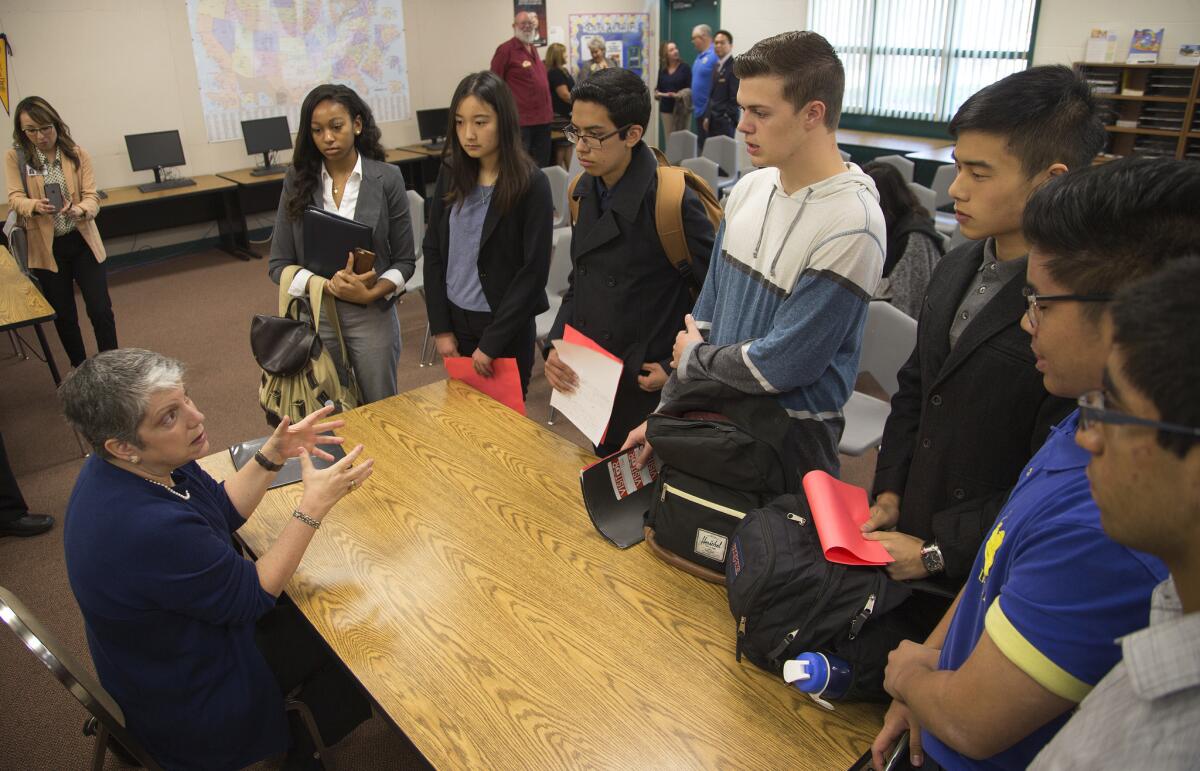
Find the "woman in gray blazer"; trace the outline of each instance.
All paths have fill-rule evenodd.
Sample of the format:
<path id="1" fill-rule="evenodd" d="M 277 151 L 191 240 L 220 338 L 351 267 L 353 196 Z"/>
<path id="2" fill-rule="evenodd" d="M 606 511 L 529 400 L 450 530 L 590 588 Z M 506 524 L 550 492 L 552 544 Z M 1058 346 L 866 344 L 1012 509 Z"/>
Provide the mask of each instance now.
<path id="1" fill-rule="evenodd" d="M 397 394 L 396 372 L 401 348 L 400 329 L 393 305 L 416 269 L 413 233 L 404 180 L 399 169 L 385 162 L 378 129 L 368 106 L 350 87 L 327 84 L 314 88 L 303 101 L 292 163 L 286 175 L 276 218 L 269 263 L 270 276 L 277 284 L 286 265 L 307 265 L 303 251 L 303 210 L 310 204 L 372 227 L 375 264 L 367 273 L 356 274 L 347 254 L 347 267 L 336 272 L 326 285 L 326 293 L 334 299 L 350 362 L 343 362 L 336 336 L 329 323 L 320 324 L 321 338 L 334 359 L 343 383 L 348 383 L 347 365 L 353 369 L 365 404 Z M 290 295 L 304 297 L 313 273 L 302 268 L 288 289 Z"/>

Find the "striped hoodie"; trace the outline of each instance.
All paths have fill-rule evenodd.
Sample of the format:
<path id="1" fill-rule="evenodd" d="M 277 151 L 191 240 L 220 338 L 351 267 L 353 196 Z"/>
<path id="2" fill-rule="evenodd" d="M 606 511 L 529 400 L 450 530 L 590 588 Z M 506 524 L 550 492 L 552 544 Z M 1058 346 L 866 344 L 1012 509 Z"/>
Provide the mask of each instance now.
<path id="1" fill-rule="evenodd" d="M 854 388 L 867 309 L 881 276 L 886 241 L 885 227 L 873 181 L 854 164 L 841 173 L 786 195 L 780 186 L 778 168 L 762 168 L 742 177 L 727 199 L 724 223 L 717 235 L 709 273 L 692 314 L 706 341 L 687 347 L 675 376 L 679 381 L 712 379 L 751 395 L 774 394 L 801 431 L 802 444 L 819 443 L 802 454 L 814 461 L 810 466 L 837 469 L 837 447 L 844 423 L 842 409 Z M 673 382 L 668 382 L 660 408 L 669 411 Z"/>

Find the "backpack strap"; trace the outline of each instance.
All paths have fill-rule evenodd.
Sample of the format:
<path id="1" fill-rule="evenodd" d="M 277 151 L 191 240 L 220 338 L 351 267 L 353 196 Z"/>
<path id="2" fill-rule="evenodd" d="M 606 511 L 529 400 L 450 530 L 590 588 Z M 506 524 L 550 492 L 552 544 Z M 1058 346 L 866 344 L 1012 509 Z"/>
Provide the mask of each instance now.
<path id="1" fill-rule="evenodd" d="M 314 274 L 310 279 L 308 285 L 308 296 L 314 331 L 319 331 L 325 286 L 328 280 Z M 287 317 L 290 304 L 296 299 L 289 294 L 288 290 L 296 275 L 302 267 L 298 265 L 287 265 L 280 274 L 279 307 L 278 316 Z M 341 330 L 335 303 L 330 303 L 327 308 L 327 317 L 336 334 L 343 362 L 347 364 L 346 368 L 351 378 L 351 387 L 354 393 L 358 392 L 353 369 L 349 364 L 349 359 Z"/>
<path id="2" fill-rule="evenodd" d="M 22 186 L 27 197 L 29 196 L 29 192 L 27 176 L 28 159 L 22 147 L 16 146 L 15 148 L 17 164 L 20 171 Z"/>
<path id="3" fill-rule="evenodd" d="M 567 193 L 568 206 L 570 215 L 570 222 L 573 227 L 578 220 L 579 210 L 579 203 L 574 194 L 579 180 L 584 176 L 582 172 L 569 182 Z"/>
<path id="4" fill-rule="evenodd" d="M 691 254 L 689 250 L 684 229 L 682 208 L 686 186 L 685 170 L 677 167 L 659 165 L 657 171 L 658 185 L 655 206 L 655 223 L 661 244 L 669 260 L 676 270 L 683 272 L 691 263 Z"/>

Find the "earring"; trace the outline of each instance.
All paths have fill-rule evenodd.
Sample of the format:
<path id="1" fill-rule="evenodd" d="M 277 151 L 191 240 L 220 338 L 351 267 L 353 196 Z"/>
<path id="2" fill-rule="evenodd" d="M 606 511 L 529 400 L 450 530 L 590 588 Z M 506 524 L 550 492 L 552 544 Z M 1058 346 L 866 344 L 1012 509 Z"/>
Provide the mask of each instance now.
<path id="1" fill-rule="evenodd" d="M 129 459 L 131 463 L 136 464 L 138 464 L 140 460 L 138 456 L 136 455 L 132 455 Z"/>

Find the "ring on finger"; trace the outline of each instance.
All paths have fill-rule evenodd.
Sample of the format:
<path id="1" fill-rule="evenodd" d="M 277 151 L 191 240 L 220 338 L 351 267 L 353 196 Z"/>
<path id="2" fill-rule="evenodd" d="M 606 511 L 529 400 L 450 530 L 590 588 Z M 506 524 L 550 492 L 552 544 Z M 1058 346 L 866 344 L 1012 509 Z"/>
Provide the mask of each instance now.
<path id="1" fill-rule="evenodd" d="M 351 491 L 355 489 L 357 485 L 357 481 L 352 479 L 349 483 L 348 488 Z"/>

